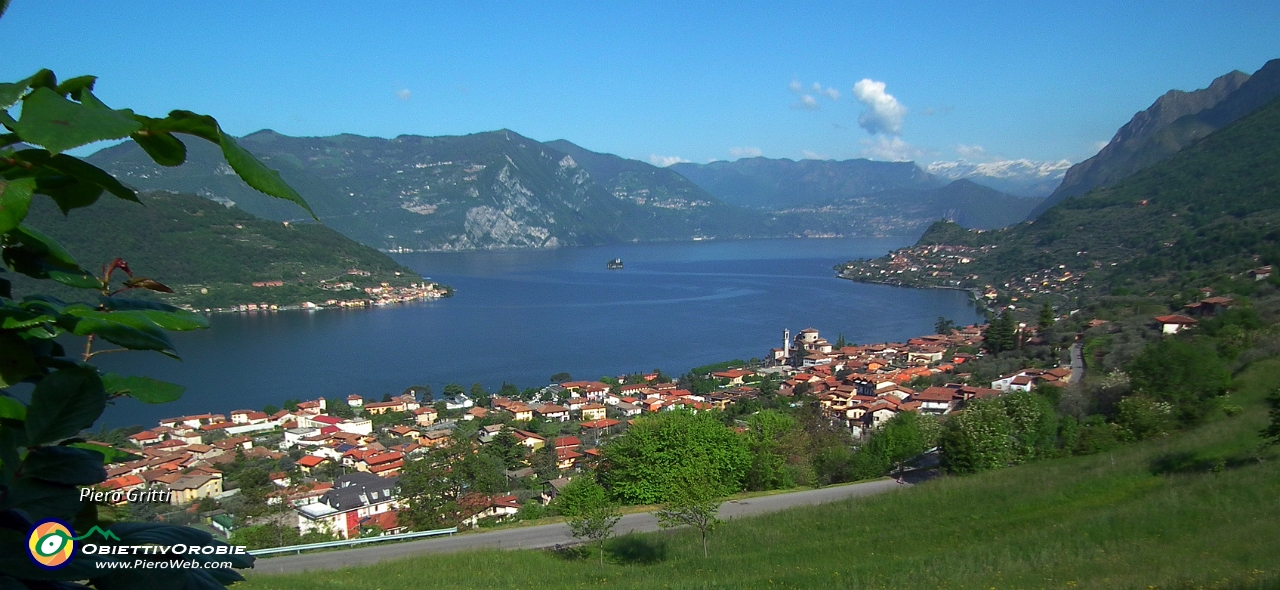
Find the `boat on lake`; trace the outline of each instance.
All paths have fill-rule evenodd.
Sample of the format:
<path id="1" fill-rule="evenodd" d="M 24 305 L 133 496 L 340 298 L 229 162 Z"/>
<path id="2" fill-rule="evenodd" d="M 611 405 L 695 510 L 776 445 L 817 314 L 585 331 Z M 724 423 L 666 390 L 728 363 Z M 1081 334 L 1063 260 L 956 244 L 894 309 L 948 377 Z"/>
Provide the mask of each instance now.
<path id="1" fill-rule="evenodd" d="M 607 267 L 609 269 L 623 269 L 623 262 L 620 258 L 616 258 L 608 262 Z"/>

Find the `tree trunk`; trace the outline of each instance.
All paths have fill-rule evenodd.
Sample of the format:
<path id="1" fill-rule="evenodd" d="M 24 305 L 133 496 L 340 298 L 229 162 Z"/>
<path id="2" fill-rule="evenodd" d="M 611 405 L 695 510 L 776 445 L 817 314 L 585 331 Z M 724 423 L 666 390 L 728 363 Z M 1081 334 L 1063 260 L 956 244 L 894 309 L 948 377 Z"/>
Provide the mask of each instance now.
<path id="1" fill-rule="evenodd" d="M 701 529 L 701 533 L 702 547 L 704 551 L 704 558 L 708 558 L 707 541 L 707 534 L 705 529 Z"/>

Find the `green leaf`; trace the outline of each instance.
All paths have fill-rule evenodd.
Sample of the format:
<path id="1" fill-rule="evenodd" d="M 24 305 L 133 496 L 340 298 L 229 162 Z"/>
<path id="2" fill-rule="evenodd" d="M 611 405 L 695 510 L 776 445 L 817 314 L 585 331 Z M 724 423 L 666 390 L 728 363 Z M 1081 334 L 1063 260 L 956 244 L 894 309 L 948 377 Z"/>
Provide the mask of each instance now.
<path id="1" fill-rule="evenodd" d="M 25 420 L 26 414 L 26 406 L 20 401 L 7 395 L 0 394 L 0 419 L 7 419 L 20 421 Z"/>
<path id="2" fill-rule="evenodd" d="M 171 288 L 153 279 L 143 277 L 129 278 L 124 282 L 124 286 L 130 288 L 137 288 L 149 290 L 157 292 L 168 293 L 175 293 Z"/>
<path id="3" fill-rule="evenodd" d="M 113 373 L 107 373 L 102 378 L 105 389 L 109 395 L 127 395 L 145 403 L 152 404 L 165 403 L 178 400 L 186 389 L 182 386 L 142 376 L 123 376 Z"/>
<path id="4" fill-rule="evenodd" d="M 92 90 L 97 79 L 97 76 L 80 76 L 63 81 L 57 86 L 56 91 L 63 96 L 69 96 L 75 100 L 81 100 L 81 92 L 87 90 Z"/>
<path id="5" fill-rule="evenodd" d="M 44 324 L 53 322 L 54 318 L 47 315 L 38 315 L 19 308 L 12 308 L 0 310 L 0 329 L 9 330 L 24 330 L 36 326 L 40 326 Z"/>
<path id="6" fill-rule="evenodd" d="M 145 129 L 129 136 L 158 164 L 171 167 L 180 165 L 186 161 L 186 148 L 184 144 L 170 133 Z"/>
<path id="7" fill-rule="evenodd" d="M 60 369 L 46 376 L 37 383 L 32 393 L 27 413 L 26 430 L 29 445 L 40 445 L 71 437 L 92 425 L 106 408 L 106 394 L 101 380 L 94 369 L 82 367 Z"/>
<path id="8" fill-rule="evenodd" d="M 93 485 L 106 480 L 107 474 L 103 467 L 101 455 L 88 450 L 62 446 L 45 446 L 31 449 L 24 460 L 21 469 L 23 477 L 31 477 L 54 483 L 73 485 Z"/>
<path id="9" fill-rule="evenodd" d="M 0 333 L 0 387 L 9 387 L 39 372 L 39 368 L 25 340 L 15 333 L 9 332 Z"/>
<path id="10" fill-rule="evenodd" d="M 98 289 L 102 287 L 101 282 L 79 267 L 71 256 L 54 241 L 33 228 L 20 226 L 11 230 L 3 235 L 3 261 L 14 271 L 39 279 L 51 279 L 66 285 L 78 288 Z"/>
<path id="11" fill-rule="evenodd" d="M 25 511 L 33 521 L 47 518 L 55 518 L 66 521 L 72 521 L 80 510 L 79 491 L 74 485 L 54 483 L 28 477 L 16 477 L 10 487 L 9 492 L 0 503 L 0 511 L 16 508 Z"/>
<path id="12" fill-rule="evenodd" d="M 162 328 L 172 331 L 189 331 L 197 329 L 205 329 L 209 327 L 208 321 L 203 315 L 163 303 L 134 299 L 125 299 L 113 297 L 100 297 L 100 301 L 105 309 L 112 311 L 133 311 L 154 322 Z"/>
<path id="13" fill-rule="evenodd" d="M 149 118 L 144 123 L 147 130 L 174 133 L 182 133 L 197 136 L 214 143 L 220 143 L 220 137 L 221 133 L 219 125 L 213 117 L 183 110 L 174 110 L 164 119 L 155 119 Z"/>
<path id="14" fill-rule="evenodd" d="M 23 99 L 21 116 L 14 131 L 27 142 L 44 147 L 54 154 L 99 141 L 125 138 L 141 128 L 141 124 L 134 120 L 131 111 L 106 109 L 88 90 L 81 92 L 82 103 L 73 102 L 46 88 L 37 88 Z"/>
<path id="15" fill-rule="evenodd" d="M 88 442 L 77 442 L 66 446 L 86 450 L 101 455 L 101 463 L 104 465 L 114 463 L 121 463 L 126 462 L 140 458 L 140 455 L 134 454 L 107 445 Z"/>
<path id="16" fill-rule="evenodd" d="M 30 79 L 15 83 L 4 83 L 0 84 L 0 109 L 7 109 L 18 103 L 29 88 Z"/>
<path id="17" fill-rule="evenodd" d="M 106 312 L 90 309 L 84 306 L 69 306 L 65 312 L 64 319 L 60 321 L 72 333 L 83 336 L 95 335 L 125 348 L 136 350 L 154 350 L 164 352 L 173 352 L 173 347 L 166 333 L 154 322 L 139 313 L 131 312 Z"/>
<path id="18" fill-rule="evenodd" d="M 0 233 L 6 232 L 18 226 L 26 216 L 36 184 L 36 179 L 28 177 L 11 180 L 0 179 Z"/>
<path id="19" fill-rule="evenodd" d="M 304 208 L 315 219 L 319 220 L 304 199 L 291 187 L 285 183 L 278 172 L 264 165 L 249 152 L 238 144 L 231 136 L 219 131 L 219 142 L 226 160 L 233 170 L 251 187 L 270 196 L 294 202 Z"/>
<path id="20" fill-rule="evenodd" d="M 122 199 L 139 202 L 135 192 L 122 184 L 110 174 L 78 158 L 62 154 L 52 155 L 48 151 L 39 149 L 29 149 L 15 153 L 15 158 L 41 167 L 56 174 L 65 176 L 79 183 L 96 189 L 95 195 L 105 190 Z M 70 209 L 64 208 L 64 214 Z"/>

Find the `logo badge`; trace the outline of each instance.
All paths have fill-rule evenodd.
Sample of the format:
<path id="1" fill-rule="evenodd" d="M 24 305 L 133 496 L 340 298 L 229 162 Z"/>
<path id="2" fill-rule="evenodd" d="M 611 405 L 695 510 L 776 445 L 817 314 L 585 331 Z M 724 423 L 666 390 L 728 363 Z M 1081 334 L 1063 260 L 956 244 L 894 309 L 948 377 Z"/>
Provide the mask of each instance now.
<path id="1" fill-rule="evenodd" d="M 75 542 L 73 534 L 69 526 L 59 520 L 47 519 L 36 524 L 29 533 L 28 544 L 28 552 L 32 559 L 40 566 L 47 569 L 57 569 L 64 566 L 73 555 Z"/>

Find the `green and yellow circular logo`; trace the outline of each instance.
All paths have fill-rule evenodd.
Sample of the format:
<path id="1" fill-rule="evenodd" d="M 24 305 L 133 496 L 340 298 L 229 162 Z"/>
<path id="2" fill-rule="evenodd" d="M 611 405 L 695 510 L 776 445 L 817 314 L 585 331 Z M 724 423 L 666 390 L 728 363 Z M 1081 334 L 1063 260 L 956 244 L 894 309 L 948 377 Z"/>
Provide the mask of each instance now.
<path id="1" fill-rule="evenodd" d="M 70 527 L 58 520 L 48 519 L 37 523 L 32 529 L 29 535 L 28 544 L 29 555 L 40 566 L 49 569 L 56 569 L 65 565 L 73 555 L 75 542 Z"/>

